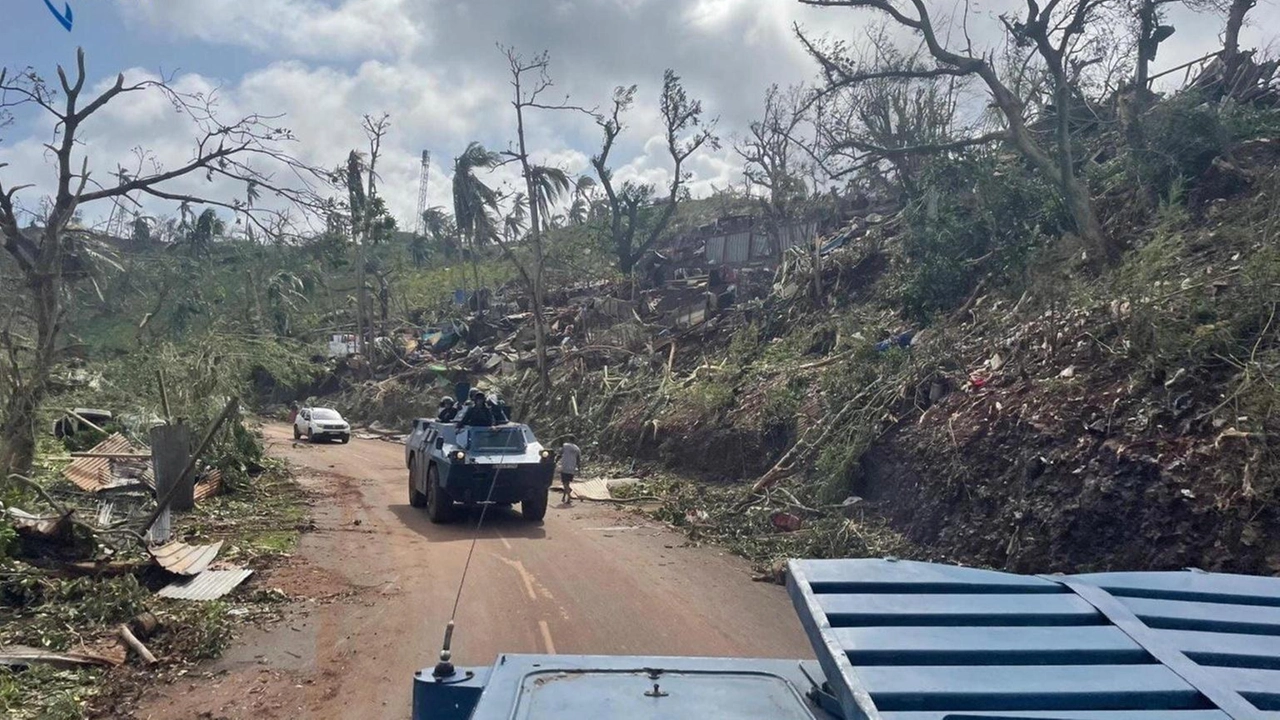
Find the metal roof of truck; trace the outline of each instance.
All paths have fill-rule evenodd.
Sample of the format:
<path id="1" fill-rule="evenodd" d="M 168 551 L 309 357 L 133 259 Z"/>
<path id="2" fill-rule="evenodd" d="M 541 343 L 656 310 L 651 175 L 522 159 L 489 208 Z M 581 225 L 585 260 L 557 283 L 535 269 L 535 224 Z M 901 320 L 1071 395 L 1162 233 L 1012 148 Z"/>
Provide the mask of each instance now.
<path id="1" fill-rule="evenodd" d="M 1280 579 L 1189 571 L 1090 574 L 1070 576 L 1030 576 L 909 561 L 853 559 L 849 560 L 797 560 L 789 562 L 788 589 L 835 698 L 846 720 L 1211 720 L 1280 719 Z"/>

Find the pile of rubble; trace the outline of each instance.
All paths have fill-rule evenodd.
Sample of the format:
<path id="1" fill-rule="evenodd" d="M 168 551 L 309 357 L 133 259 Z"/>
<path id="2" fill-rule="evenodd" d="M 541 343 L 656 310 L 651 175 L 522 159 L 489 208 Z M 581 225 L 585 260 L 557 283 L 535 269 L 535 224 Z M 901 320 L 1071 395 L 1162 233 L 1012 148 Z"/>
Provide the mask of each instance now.
<path id="1" fill-rule="evenodd" d="M 0 505 L 18 534 L 14 557 L 41 576 L 63 578 L 107 578 L 148 575 L 159 597 L 203 602 L 220 598 L 245 581 L 253 570 L 217 560 L 224 543 L 188 544 L 173 538 L 171 514 L 208 501 L 224 490 L 223 476 L 218 469 L 202 464 L 199 458 L 216 432 L 237 406 L 233 399 L 193 453 L 186 432 L 170 433 L 185 442 L 175 448 L 170 442 L 154 448 L 115 432 L 85 452 L 71 452 L 70 462 L 59 473 L 68 484 L 42 484 L 15 475 L 48 509 L 40 512 Z M 38 663 L 58 666 L 95 665 L 121 665 L 127 660 L 127 646 L 148 664 L 157 662 L 142 640 L 156 630 L 155 617 L 120 626 L 107 640 L 63 652 L 17 644 L 0 644 L 0 666 L 25 666 Z M 105 435 L 104 429 L 78 416 L 90 429 Z M 181 427 L 165 424 L 164 430 Z"/>
<path id="2" fill-rule="evenodd" d="M 544 303 L 548 363 L 553 367 L 574 359 L 594 370 L 606 365 L 672 364 L 674 351 L 685 337 L 699 338 L 750 322 L 767 306 L 787 305 L 810 296 L 809 290 L 817 282 L 819 296 L 847 296 L 875 280 L 888 264 L 879 247 L 898 227 L 896 207 L 865 208 L 823 236 L 791 244 L 777 257 L 770 256 L 732 265 L 714 265 L 707 260 L 714 238 L 701 240 L 696 249 L 671 258 L 655 255 L 649 263 L 654 272 L 636 273 L 645 279 L 601 280 L 569 284 L 548 293 Z M 431 327 L 406 329 L 381 342 L 384 369 L 391 380 L 403 381 L 417 375 L 444 383 L 454 376 L 516 375 L 537 366 L 536 341 L 531 303 L 524 286 L 513 282 L 492 291 L 460 293 L 454 304 L 459 313 Z M 816 233 L 818 225 L 810 223 L 807 232 Z"/>

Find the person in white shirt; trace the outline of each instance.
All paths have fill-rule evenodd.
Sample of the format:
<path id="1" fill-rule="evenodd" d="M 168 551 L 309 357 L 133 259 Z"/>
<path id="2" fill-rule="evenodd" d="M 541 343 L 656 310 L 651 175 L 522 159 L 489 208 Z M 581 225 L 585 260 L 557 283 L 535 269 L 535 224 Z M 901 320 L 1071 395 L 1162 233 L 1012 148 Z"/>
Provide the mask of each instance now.
<path id="1" fill-rule="evenodd" d="M 575 443 L 574 435 L 567 435 L 561 450 L 561 467 L 562 499 L 565 504 L 572 504 L 571 495 L 571 484 L 579 470 L 581 450 Z"/>

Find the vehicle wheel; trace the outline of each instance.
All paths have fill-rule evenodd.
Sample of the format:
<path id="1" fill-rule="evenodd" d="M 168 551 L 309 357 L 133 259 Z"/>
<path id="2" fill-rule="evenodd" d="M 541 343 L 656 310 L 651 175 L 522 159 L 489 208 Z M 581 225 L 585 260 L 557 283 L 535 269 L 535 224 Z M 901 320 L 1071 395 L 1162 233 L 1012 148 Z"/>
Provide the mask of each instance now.
<path id="1" fill-rule="evenodd" d="M 348 435 L 344 435 L 339 438 L 339 442 L 342 444 L 346 444 L 350 441 L 350 436 Z"/>
<path id="2" fill-rule="evenodd" d="M 294 441 L 301 439 L 301 434 L 298 429 L 296 425 L 294 425 L 292 431 L 293 429 L 293 437 Z"/>
<path id="3" fill-rule="evenodd" d="M 437 468 L 433 465 L 429 465 L 427 471 L 426 483 L 427 487 L 427 514 L 430 521 L 437 524 L 449 522 L 454 518 L 454 511 L 453 502 L 444 489 L 440 487 Z"/>
<path id="4" fill-rule="evenodd" d="M 549 489 L 543 489 L 540 491 L 536 490 L 529 496 L 524 499 L 521 504 L 521 514 L 527 520 L 535 522 L 541 522 L 545 516 L 547 510 Z"/>
<path id="5" fill-rule="evenodd" d="M 414 487 L 414 481 L 417 474 L 417 462 L 414 460 L 410 463 L 408 488 L 409 490 L 409 503 L 412 507 L 419 508 L 426 506 L 428 498 Z"/>

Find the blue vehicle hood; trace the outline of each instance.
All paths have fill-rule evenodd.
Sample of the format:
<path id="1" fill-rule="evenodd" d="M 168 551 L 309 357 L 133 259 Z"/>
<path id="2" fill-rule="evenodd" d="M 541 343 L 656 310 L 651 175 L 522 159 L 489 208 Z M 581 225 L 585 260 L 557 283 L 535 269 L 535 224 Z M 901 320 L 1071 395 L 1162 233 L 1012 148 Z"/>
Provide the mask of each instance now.
<path id="1" fill-rule="evenodd" d="M 620 718 L 631 720 L 774 719 L 900 720 L 1280 720 L 1280 579 L 1193 571 L 1033 576 L 894 559 L 792 560 L 788 566 L 788 590 L 818 662 L 693 658 L 502 655 L 493 667 L 461 671 L 453 680 L 433 681 L 430 667 L 414 676 L 414 720 L 584 720 Z"/>

